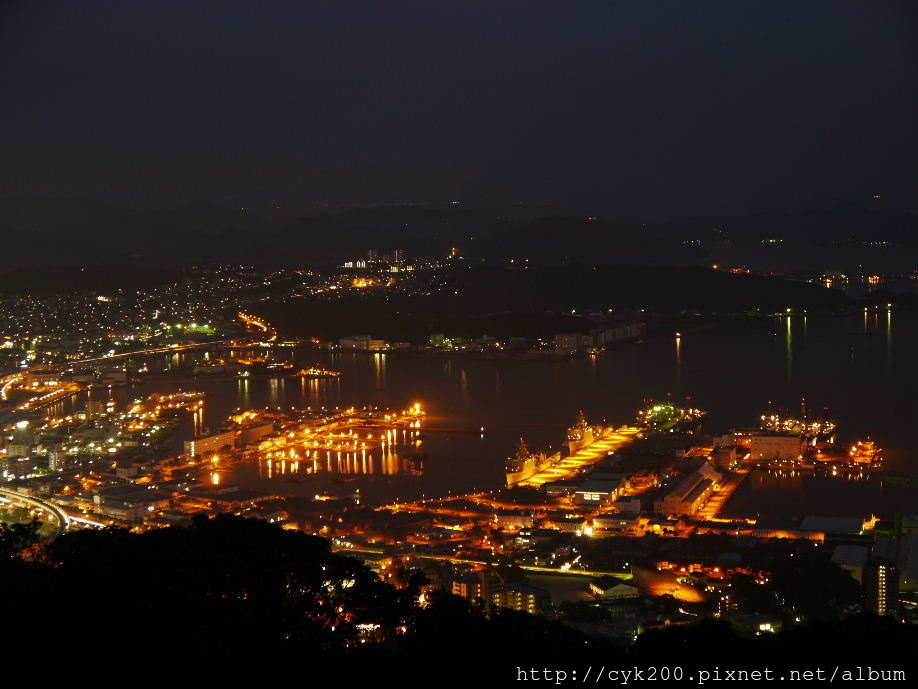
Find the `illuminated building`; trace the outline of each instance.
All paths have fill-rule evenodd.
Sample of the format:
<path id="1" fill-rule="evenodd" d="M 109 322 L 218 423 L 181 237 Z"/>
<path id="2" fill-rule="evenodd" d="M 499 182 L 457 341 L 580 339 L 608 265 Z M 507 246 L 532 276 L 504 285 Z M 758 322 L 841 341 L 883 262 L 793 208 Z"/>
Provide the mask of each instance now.
<path id="1" fill-rule="evenodd" d="M 371 335 L 353 335 L 345 337 L 339 339 L 339 345 L 342 349 L 359 350 L 368 350 L 371 340 Z"/>
<path id="2" fill-rule="evenodd" d="M 67 455 L 58 447 L 49 449 L 47 454 L 48 458 L 48 463 L 49 469 L 53 472 L 63 470 L 67 464 Z"/>
<path id="3" fill-rule="evenodd" d="M 638 531 L 642 518 L 638 515 L 634 514 L 628 515 L 611 513 L 597 515 L 593 520 L 593 524 L 594 534 L 602 535 L 604 533 L 608 534 L 615 533 L 633 533 Z"/>
<path id="4" fill-rule="evenodd" d="M 747 458 L 749 454 L 748 449 L 742 446 L 734 445 L 727 445 L 714 448 L 713 458 L 717 467 L 726 470 L 743 459 Z"/>
<path id="5" fill-rule="evenodd" d="M 562 496 L 566 497 L 572 495 L 577 486 L 577 482 L 568 480 L 569 481 L 554 481 L 543 483 L 540 488 L 548 497 L 557 497 Z"/>
<path id="6" fill-rule="evenodd" d="M 577 486 L 574 492 L 573 502 L 578 505 L 586 505 L 609 504 L 615 500 L 618 496 L 623 487 L 623 479 L 613 480 L 590 479 L 583 482 Z"/>
<path id="7" fill-rule="evenodd" d="M 6 449 L 7 451 L 6 458 L 15 458 L 28 457 L 32 446 L 18 443 L 9 443 Z"/>
<path id="8" fill-rule="evenodd" d="M 351 282 L 351 286 L 357 288 L 373 287 L 382 285 L 380 278 L 372 277 L 354 277 Z"/>
<path id="9" fill-rule="evenodd" d="M 255 444 L 267 436 L 272 434 L 275 428 L 273 423 L 254 423 L 240 429 L 240 445 L 243 446 Z"/>
<path id="10" fill-rule="evenodd" d="M 13 430 L 9 443 L 6 448 L 7 452 L 7 458 L 22 457 L 28 457 L 35 441 L 34 432 L 30 426 L 28 421 L 23 420 L 16 423 Z"/>
<path id="11" fill-rule="evenodd" d="M 803 450 L 803 441 L 799 434 L 792 434 L 765 432 L 758 432 L 751 435 L 749 448 L 751 460 L 774 459 L 778 460 L 783 459 L 797 460 L 801 455 Z"/>
<path id="12" fill-rule="evenodd" d="M 113 487 L 93 494 L 93 509 L 95 513 L 127 521 L 141 521 L 155 511 L 170 506 L 170 495 L 164 491 L 130 487 Z"/>
<path id="13" fill-rule="evenodd" d="M 521 584 L 507 584 L 500 590 L 492 593 L 492 603 L 496 606 L 534 614 L 542 614 L 551 606 L 551 596 L 549 592 L 539 588 Z"/>
<path id="14" fill-rule="evenodd" d="M 589 590 L 595 595 L 604 599 L 611 600 L 629 598 L 636 598 L 640 596 L 640 592 L 639 588 L 617 577 L 610 575 L 606 575 L 593 580 L 589 584 Z"/>
<path id="15" fill-rule="evenodd" d="M 895 615 L 898 610 L 899 578 L 897 567 L 891 561 L 881 558 L 874 558 L 863 568 L 863 583 L 867 609 L 879 615 Z"/>
<path id="16" fill-rule="evenodd" d="M 106 412 L 106 407 L 105 402 L 98 400 L 87 400 L 85 407 L 86 415 L 88 419 L 93 419 Z"/>
<path id="17" fill-rule="evenodd" d="M 508 528 L 515 529 L 532 527 L 534 523 L 534 518 L 531 512 L 523 510 L 500 509 L 495 513 L 494 520 L 496 526 L 502 528 Z"/>
<path id="18" fill-rule="evenodd" d="M 452 585 L 452 593 L 472 602 L 482 604 L 488 610 L 494 597 L 503 587 L 502 580 L 492 572 L 485 570 L 467 572 L 454 581 Z"/>
<path id="19" fill-rule="evenodd" d="M 554 517 L 549 519 L 546 525 L 556 530 L 566 533 L 582 534 L 586 529 L 588 525 L 587 520 L 582 517 Z"/>
<path id="20" fill-rule="evenodd" d="M 211 452 L 216 452 L 227 447 L 233 447 L 236 436 L 236 431 L 227 431 L 220 433 L 198 437 L 192 440 L 188 440 L 184 441 L 184 454 L 191 456 L 199 456 Z"/>
<path id="21" fill-rule="evenodd" d="M 643 502 L 640 497 L 630 496 L 631 497 L 621 498 L 613 502 L 612 506 L 615 511 L 620 514 L 637 515 L 643 510 Z"/>
<path id="22" fill-rule="evenodd" d="M 661 514 L 678 516 L 685 515 L 693 516 L 703 506 L 707 499 L 718 487 L 723 477 L 712 465 L 705 463 L 695 471 L 682 477 L 676 484 L 664 492 L 662 496 L 655 501 L 654 506 L 655 511 Z"/>
<path id="23" fill-rule="evenodd" d="M 58 369 L 37 367 L 27 371 L 24 375 L 24 385 L 34 387 L 44 385 L 55 385 L 59 383 L 61 378 L 62 372 Z"/>

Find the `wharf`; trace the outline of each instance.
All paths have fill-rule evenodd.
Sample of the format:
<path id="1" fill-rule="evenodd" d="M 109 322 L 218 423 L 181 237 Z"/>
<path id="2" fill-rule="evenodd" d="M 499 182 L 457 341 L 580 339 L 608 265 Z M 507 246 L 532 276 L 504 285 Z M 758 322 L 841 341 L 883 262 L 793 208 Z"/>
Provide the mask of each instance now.
<path id="1" fill-rule="evenodd" d="M 547 467 L 530 477 L 521 481 L 516 485 L 538 487 L 547 482 L 563 480 L 573 477 L 584 467 L 596 463 L 622 447 L 634 441 L 636 437 L 647 429 L 631 426 L 623 426 L 616 429 L 608 429 L 591 443 L 557 462 Z"/>

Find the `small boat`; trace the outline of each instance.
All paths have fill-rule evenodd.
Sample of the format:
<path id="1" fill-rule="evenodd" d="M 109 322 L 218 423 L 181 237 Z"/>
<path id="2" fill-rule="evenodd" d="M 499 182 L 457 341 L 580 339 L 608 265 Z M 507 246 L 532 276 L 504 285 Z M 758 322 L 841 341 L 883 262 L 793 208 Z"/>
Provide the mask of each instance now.
<path id="1" fill-rule="evenodd" d="M 338 377 L 342 374 L 337 371 L 327 370 L 316 367 L 312 367 L 308 369 L 302 369 L 294 374 L 295 376 L 311 379 L 334 378 Z"/>

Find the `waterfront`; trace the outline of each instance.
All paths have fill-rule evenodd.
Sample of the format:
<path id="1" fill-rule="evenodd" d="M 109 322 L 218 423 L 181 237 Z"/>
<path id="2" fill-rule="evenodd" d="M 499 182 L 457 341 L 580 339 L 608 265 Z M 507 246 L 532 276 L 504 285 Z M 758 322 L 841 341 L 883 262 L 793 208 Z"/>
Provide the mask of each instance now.
<path id="1" fill-rule="evenodd" d="M 560 362 L 499 361 L 419 358 L 403 354 L 330 353 L 310 349 L 276 348 L 275 358 L 342 371 L 340 379 L 312 380 L 291 377 L 185 382 L 181 387 L 208 392 L 203 424 L 215 430 L 235 407 L 376 405 L 400 410 L 420 401 L 426 413 L 424 427 L 450 430 L 423 431 L 424 472 L 369 476 L 343 486 L 329 473 L 301 486 L 274 473 L 268 478 L 265 463 L 238 464 L 218 480 L 254 489 L 283 486 L 285 494 L 307 496 L 323 491 L 348 495 L 358 489 L 367 503 L 497 488 L 504 484 L 504 461 L 523 434 L 533 449 L 557 448 L 580 408 L 595 422 L 631 423 L 643 398 L 672 395 L 675 401 L 690 395 L 694 406 L 710 410 L 703 427 L 707 433 L 756 424 L 768 400 L 794 410 L 803 396 L 818 413 L 824 405 L 839 422 L 842 443 L 871 436 L 884 450 L 889 475 L 916 473 L 915 440 L 909 421 L 916 416 L 916 401 L 908 386 L 915 378 L 916 314 L 884 311 L 839 317 L 788 317 L 698 329 L 684 328 L 679 338 L 659 334 L 644 344 L 613 348 L 601 355 Z M 911 506 L 914 493 L 874 477 L 857 482 L 845 477 L 817 476 L 772 478 L 756 471 L 726 506 L 729 514 L 785 516 L 813 513 L 860 516 Z M 120 404 L 153 391 L 171 391 L 177 384 L 163 381 L 88 393 L 95 397 L 111 394 Z M 205 354 L 181 352 L 151 360 L 151 365 L 177 365 L 197 360 Z M 192 437 L 191 421 L 180 427 L 175 442 Z M 54 409 L 64 411 L 73 402 L 64 402 Z"/>

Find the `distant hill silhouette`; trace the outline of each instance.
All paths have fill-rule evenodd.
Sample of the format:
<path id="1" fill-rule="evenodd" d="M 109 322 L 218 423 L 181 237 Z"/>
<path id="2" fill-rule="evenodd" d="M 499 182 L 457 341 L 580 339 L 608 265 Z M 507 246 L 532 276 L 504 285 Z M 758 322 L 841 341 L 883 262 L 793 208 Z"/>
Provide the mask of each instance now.
<path id="1" fill-rule="evenodd" d="M 753 242 L 770 239 L 821 244 L 854 244 L 873 241 L 888 241 L 905 246 L 918 246 L 918 217 L 914 214 L 877 211 L 855 204 L 845 204 L 830 209 L 809 211 L 760 213 L 738 217 L 700 217 L 675 220 L 654 225 L 651 230 L 661 237 L 684 238 L 697 238 L 713 241 L 727 240 Z"/>
<path id="2" fill-rule="evenodd" d="M 593 312 L 645 310 L 662 313 L 774 313 L 789 308 L 826 312 L 848 309 L 853 302 L 845 294 L 806 283 L 762 276 L 740 275 L 698 267 L 651 267 L 627 266 L 592 268 L 565 266 L 515 270 L 493 267 L 455 271 L 447 278 L 454 290 L 421 297 L 380 292 L 351 295 L 332 301 L 317 297 L 260 305 L 257 310 L 286 334 L 333 339 L 358 332 L 369 332 L 384 339 L 424 343 L 432 333 L 469 337 L 488 335 L 502 338 L 514 336 L 549 337 L 558 332 L 587 332 L 592 324 L 584 315 Z"/>
<path id="3" fill-rule="evenodd" d="M 469 259 L 491 261 L 517 260 L 549 264 L 580 263 L 595 265 L 736 263 L 769 270 L 844 268 L 863 264 L 907 270 L 916 246 L 916 214 L 883 212 L 854 205 L 805 212 L 763 213 L 737 217 L 697 217 L 652 224 L 597 219 L 554 217 L 514 221 L 457 207 L 415 206 L 359 209 L 291 219 L 283 215 L 203 203 L 162 211 L 138 211 L 104 203 L 20 196 L 0 198 L 0 244 L 19 266 L 115 264 L 173 266 L 200 261 L 243 262 L 267 267 L 318 266 L 363 258 L 371 248 L 383 255 L 397 248 L 414 257 L 443 257 L 455 246 Z M 763 246 L 763 240 L 781 240 Z"/>
<path id="4" fill-rule="evenodd" d="M 159 286 L 175 280 L 178 276 L 177 271 L 131 267 L 121 265 L 80 267 L 72 266 L 44 266 L 19 268 L 0 275 L 0 293 L 21 294 L 53 294 L 82 291 L 114 293 L 119 290 L 131 291 Z"/>

